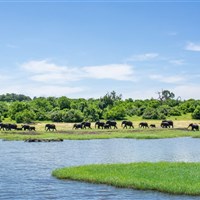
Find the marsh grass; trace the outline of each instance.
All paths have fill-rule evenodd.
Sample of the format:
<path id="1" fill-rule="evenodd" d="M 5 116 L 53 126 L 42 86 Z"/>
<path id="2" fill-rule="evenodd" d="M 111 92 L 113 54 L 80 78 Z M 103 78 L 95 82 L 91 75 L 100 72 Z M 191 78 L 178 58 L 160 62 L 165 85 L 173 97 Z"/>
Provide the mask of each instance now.
<path id="1" fill-rule="evenodd" d="M 66 179 L 101 184 L 105 184 L 118 187 L 127 188 L 131 188 L 141 190 L 154 190 L 167 193 L 183 195 L 200 195 L 200 163 L 193 163 L 175 162 L 177 163 L 165 162 L 152 163 L 148 162 L 139 162 L 141 163 L 118 164 L 112 164 L 90 165 L 57 169 L 52 172 L 53 176 L 59 179 Z"/>

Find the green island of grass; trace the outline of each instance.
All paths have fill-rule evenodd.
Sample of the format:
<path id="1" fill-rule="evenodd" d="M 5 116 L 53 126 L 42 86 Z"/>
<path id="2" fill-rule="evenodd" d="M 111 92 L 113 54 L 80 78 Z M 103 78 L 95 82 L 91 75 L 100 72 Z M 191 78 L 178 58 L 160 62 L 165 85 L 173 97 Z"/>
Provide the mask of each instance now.
<path id="1" fill-rule="evenodd" d="M 57 169 L 52 172 L 53 176 L 59 179 L 65 179 L 72 180 L 90 182 L 88 183 L 104 184 L 124 188 L 129 188 L 141 190 L 153 190 L 172 194 L 185 195 L 200 195 L 200 163 L 171 162 L 159 162 L 155 163 L 149 162 L 138 162 L 140 163 L 118 164 L 109 164 L 89 165 Z"/>

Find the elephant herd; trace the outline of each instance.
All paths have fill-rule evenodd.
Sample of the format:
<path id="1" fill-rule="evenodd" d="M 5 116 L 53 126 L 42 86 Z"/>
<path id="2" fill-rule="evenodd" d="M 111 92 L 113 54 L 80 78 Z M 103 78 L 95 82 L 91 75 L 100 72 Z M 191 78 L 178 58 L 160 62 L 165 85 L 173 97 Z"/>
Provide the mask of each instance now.
<path id="1" fill-rule="evenodd" d="M 19 130 L 30 131 L 36 131 L 36 130 L 35 126 L 31 126 L 26 124 L 25 125 L 21 125 L 19 128 L 17 124 L 4 123 L 0 123 L 0 130 L 8 131 L 12 130 L 16 130 L 21 131 Z M 102 129 L 112 129 L 110 128 L 118 129 L 117 124 L 117 122 L 113 120 L 109 120 L 105 122 L 101 121 L 99 121 L 95 122 L 95 128 Z M 75 123 L 72 128 L 73 129 L 85 129 L 87 128 L 92 129 L 91 124 L 91 122 L 83 122 L 81 123 Z M 161 128 L 174 128 L 174 124 L 172 120 L 163 120 L 160 125 Z M 126 120 L 125 120 L 121 122 L 121 127 L 124 129 L 130 128 L 134 128 L 133 122 Z M 150 125 L 146 122 L 140 122 L 139 124 L 139 128 L 156 128 L 156 125 L 154 124 L 150 124 Z M 56 126 L 55 124 L 46 124 L 45 126 L 45 130 L 48 131 L 57 131 Z M 197 124 L 191 123 L 187 128 L 187 129 L 191 129 L 193 131 L 199 131 L 199 125 Z"/>
<path id="2" fill-rule="evenodd" d="M 113 127 L 114 129 L 118 129 L 117 124 L 117 122 L 113 120 L 109 120 L 105 122 L 101 121 L 99 121 L 95 122 L 95 128 L 102 129 L 111 129 Z M 91 122 L 84 122 L 80 123 L 76 123 L 73 125 L 73 129 L 83 129 L 90 128 L 91 130 Z M 173 121 L 169 120 L 163 120 L 161 123 L 161 127 L 164 128 L 173 128 Z M 133 122 L 127 120 L 123 120 L 121 124 L 121 127 L 126 128 L 134 128 Z M 140 122 L 139 124 L 139 128 L 156 128 L 156 125 L 154 124 L 147 125 L 149 124 L 146 122 Z"/>
<path id="3" fill-rule="evenodd" d="M 36 131 L 36 130 L 35 126 L 25 125 L 21 125 L 21 127 L 17 127 L 19 126 L 16 124 L 4 123 L 0 123 L 0 130 L 2 130 L 6 131 L 4 130 L 8 131 L 15 130 L 20 131 L 24 130 L 25 131 L 27 130 L 32 131 Z"/>
<path id="4" fill-rule="evenodd" d="M 113 120 L 109 120 L 105 122 L 101 121 L 99 121 L 95 122 L 95 128 L 102 129 L 111 129 L 113 127 L 114 129 L 118 129 L 117 124 L 117 122 Z M 91 129 L 91 122 L 84 122 L 80 123 L 76 123 L 73 125 L 73 129 L 84 129 L 88 128 Z M 162 120 L 161 124 L 160 125 L 161 128 L 174 128 L 174 124 L 172 120 Z M 121 124 L 121 127 L 123 127 L 123 129 L 128 128 L 134 128 L 133 122 L 127 120 L 123 120 Z M 154 124 L 150 124 L 150 125 L 146 122 L 140 122 L 139 124 L 139 128 L 156 128 L 156 125 Z M 188 129 L 190 129 L 194 131 L 197 130 L 198 132 L 199 128 L 199 126 L 200 125 L 191 123 L 187 128 Z"/>
<path id="5" fill-rule="evenodd" d="M 15 130 L 20 131 L 36 131 L 36 127 L 35 126 L 27 125 L 29 124 L 21 125 L 21 127 L 17 127 L 19 126 L 16 124 L 4 123 L 0 123 L 0 130 L 7 131 Z M 53 130 L 52 131 L 56 130 L 56 128 L 55 124 L 47 124 L 45 126 L 45 130 L 47 131 L 49 131 Z"/>

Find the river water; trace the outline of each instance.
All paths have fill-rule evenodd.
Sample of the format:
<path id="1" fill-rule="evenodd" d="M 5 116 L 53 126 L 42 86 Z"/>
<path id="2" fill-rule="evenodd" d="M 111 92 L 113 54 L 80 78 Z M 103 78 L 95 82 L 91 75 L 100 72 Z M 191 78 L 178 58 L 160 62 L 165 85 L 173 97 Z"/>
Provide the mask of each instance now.
<path id="1" fill-rule="evenodd" d="M 106 163 L 124 163 L 146 161 L 156 162 L 159 161 L 173 161 L 196 162 L 200 162 L 200 139 L 186 138 L 174 138 L 172 139 L 140 140 L 130 139 L 81 140 L 67 140 L 63 142 L 37 143 L 28 143 L 20 141 L 4 141 L 0 140 L 0 199 L 5 200 L 43 200 L 47 199 L 70 200 L 113 200 L 117 199 L 124 200 L 142 200 L 146 199 L 153 200 L 164 199 L 183 200 L 200 199 L 200 197 L 196 197 L 165 194 L 153 191 L 143 191 L 128 189 L 122 189 L 109 186 L 85 183 L 73 181 L 68 181 L 58 180 L 51 176 L 51 172 L 56 168 L 89 164 Z"/>

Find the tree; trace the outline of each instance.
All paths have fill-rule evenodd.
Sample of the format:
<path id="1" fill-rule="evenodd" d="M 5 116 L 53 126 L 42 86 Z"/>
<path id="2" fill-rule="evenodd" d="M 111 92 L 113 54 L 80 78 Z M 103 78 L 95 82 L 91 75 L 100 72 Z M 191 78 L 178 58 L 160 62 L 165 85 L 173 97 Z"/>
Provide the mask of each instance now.
<path id="1" fill-rule="evenodd" d="M 104 97 L 100 98 L 99 107 L 102 109 L 107 108 L 105 107 L 111 106 L 111 107 L 113 106 L 115 102 L 120 101 L 122 99 L 122 95 L 120 94 L 121 95 L 117 95 L 115 91 L 110 92 L 112 93 L 107 93 Z"/>
<path id="2" fill-rule="evenodd" d="M 70 99 L 64 96 L 63 96 L 59 98 L 58 99 L 58 104 L 61 110 L 65 109 L 67 109 L 65 108 L 70 109 L 70 103 L 71 105 Z"/>
<path id="3" fill-rule="evenodd" d="M 200 119 L 200 106 L 197 106 L 193 113 L 192 114 L 192 118 L 195 119 Z"/>
<path id="4" fill-rule="evenodd" d="M 10 105 L 9 110 L 9 112 L 11 119 L 15 120 L 13 119 L 15 119 L 15 115 L 19 113 L 19 112 L 23 112 L 25 110 L 30 110 L 30 105 L 28 103 L 22 102 L 14 102 Z"/>
<path id="5" fill-rule="evenodd" d="M 162 90 L 161 92 L 157 92 L 159 96 L 158 98 L 160 101 L 162 103 L 167 100 L 172 99 L 176 96 L 175 95 L 174 93 L 169 91 L 170 90 Z"/>
<path id="6" fill-rule="evenodd" d="M 124 119 L 126 115 L 126 111 L 124 107 L 114 106 L 116 107 L 114 107 L 110 109 L 106 112 L 104 114 L 104 118 L 107 119 L 120 120 Z"/>
<path id="7" fill-rule="evenodd" d="M 32 111 L 28 110 L 24 110 L 21 112 L 16 113 L 15 118 L 16 122 L 19 123 L 28 123 L 32 122 L 35 118 L 35 113 Z"/>

